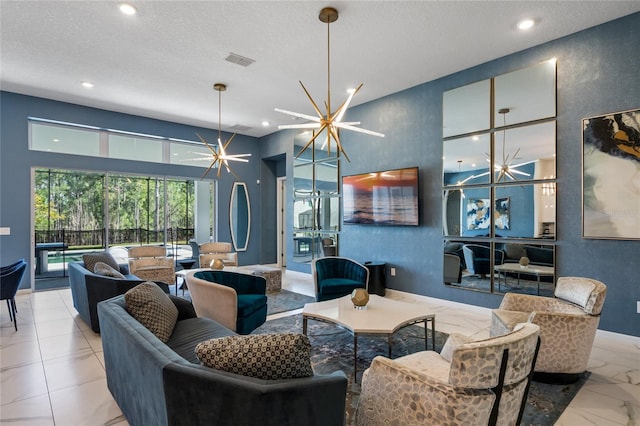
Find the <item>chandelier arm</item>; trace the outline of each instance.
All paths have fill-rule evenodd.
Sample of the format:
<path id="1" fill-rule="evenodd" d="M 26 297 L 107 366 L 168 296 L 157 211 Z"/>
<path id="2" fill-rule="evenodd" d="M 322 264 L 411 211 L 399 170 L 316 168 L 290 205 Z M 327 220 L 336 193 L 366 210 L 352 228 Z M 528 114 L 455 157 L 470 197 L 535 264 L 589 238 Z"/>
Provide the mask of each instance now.
<path id="1" fill-rule="evenodd" d="M 308 91 L 304 85 L 300 80 L 299 82 L 312 105 L 318 115 L 319 118 L 324 118 L 324 116 Z"/>
<path id="2" fill-rule="evenodd" d="M 332 121 L 342 122 L 341 121 L 344 114 L 348 108 L 351 101 L 355 95 L 360 89 L 363 85 L 363 83 L 361 83 L 357 88 L 350 93 L 348 97 L 343 104 L 339 107 L 331 118 Z"/>
<path id="3" fill-rule="evenodd" d="M 227 141 L 224 145 L 225 151 L 226 149 L 237 134 L 235 132 Z"/>
<path id="4" fill-rule="evenodd" d="M 321 133 L 324 129 L 328 127 L 328 124 L 324 123 L 301 150 L 296 156 L 295 158 L 298 158 L 315 140 Z"/>
<path id="5" fill-rule="evenodd" d="M 274 110 L 278 112 L 293 116 L 299 118 L 301 118 L 306 119 L 311 121 L 320 122 L 321 119 L 325 117 L 322 116 L 318 117 L 296 112 L 275 108 Z"/>
<path id="6" fill-rule="evenodd" d="M 283 125 L 279 125 L 278 128 L 281 129 L 314 129 L 318 128 L 322 125 L 318 122 L 319 123 L 309 123 L 299 124 Z"/>
<path id="7" fill-rule="evenodd" d="M 333 126 L 343 129 L 350 130 L 371 135 L 374 136 L 382 137 L 386 136 L 384 134 L 372 131 L 357 127 L 352 126 L 345 123 L 333 123 Z"/>
<path id="8" fill-rule="evenodd" d="M 213 167 L 215 163 L 215 162 L 216 161 L 212 162 L 211 163 L 204 173 L 201 178 L 202 179 L 210 172 Z"/>

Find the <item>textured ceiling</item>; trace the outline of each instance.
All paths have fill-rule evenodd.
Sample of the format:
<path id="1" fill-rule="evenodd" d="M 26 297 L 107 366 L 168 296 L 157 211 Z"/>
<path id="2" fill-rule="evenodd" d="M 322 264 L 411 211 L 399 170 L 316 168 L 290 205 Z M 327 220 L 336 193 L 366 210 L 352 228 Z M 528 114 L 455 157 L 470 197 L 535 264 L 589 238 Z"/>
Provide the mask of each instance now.
<path id="1" fill-rule="evenodd" d="M 313 110 L 298 82 L 302 81 L 320 105 L 327 97 L 327 25 L 318 20 L 319 11 L 327 5 L 337 8 L 341 17 L 331 25 L 331 103 L 336 106 L 346 98 L 346 88 L 365 83 L 351 105 L 363 103 L 449 74 L 640 10 L 640 1 L 335 1 L 330 3 L 308 1 L 131 1 L 139 11 L 135 17 L 120 14 L 116 1 L 0 1 L 0 87 L 4 90 L 205 127 L 218 128 L 218 94 L 211 88 L 214 82 L 226 83 L 229 89 L 222 94 L 222 130 L 246 125 L 240 133 L 257 137 L 276 131 L 279 124 L 292 124 L 292 117 L 273 111 L 275 107 L 313 115 Z M 256 61 L 247 68 L 224 61 L 231 51 Z M 532 16 L 539 24 L 526 34 L 515 30 L 517 20 Z M 87 80 L 96 84 L 92 89 L 84 89 L 79 82 Z M 264 119 L 271 123 L 269 127 L 261 127 Z"/>

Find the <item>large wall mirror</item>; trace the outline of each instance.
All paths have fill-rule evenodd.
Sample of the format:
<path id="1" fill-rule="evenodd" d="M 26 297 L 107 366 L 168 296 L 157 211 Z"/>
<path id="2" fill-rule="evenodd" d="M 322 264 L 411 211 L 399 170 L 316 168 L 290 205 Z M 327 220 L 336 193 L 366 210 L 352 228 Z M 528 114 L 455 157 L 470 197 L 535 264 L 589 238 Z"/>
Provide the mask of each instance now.
<path id="1" fill-rule="evenodd" d="M 248 246 L 250 231 L 250 204 L 248 190 L 246 184 L 242 182 L 235 182 L 232 189 L 230 203 L 230 208 L 229 212 L 231 236 L 235 251 L 246 251 Z"/>
<path id="2" fill-rule="evenodd" d="M 549 61 L 446 92 L 443 96 L 443 182 L 442 215 L 444 242 L 444 284 L 473 290 L 493 292 L 518 291 L 532 293 L 553 291 L 555 279 L 556 173 L 556 61 Z M 516 260 L 514 247 L 529 249 L 533 256 L 519 255 Z M 528 265 L 519 265 L 519 258 L 535 258 Z M 510 285 L 514 276 L 520 287 Z"/>
<path id="3" fill-rule="evenodd" d="M 308 263 L 318 257 L 338 255 L 338 242 L 341 220 L 340 212 L 339 167 L 338 153 L 333 149 L 327 150 L 326 135 L 321 133 L 313 142 L 309 143 L 314 134 L 310 132 L 301 132 L 294 137 L 294 152 L 296 156 L 294 160 L 293 252 L 293 262 Z"/>

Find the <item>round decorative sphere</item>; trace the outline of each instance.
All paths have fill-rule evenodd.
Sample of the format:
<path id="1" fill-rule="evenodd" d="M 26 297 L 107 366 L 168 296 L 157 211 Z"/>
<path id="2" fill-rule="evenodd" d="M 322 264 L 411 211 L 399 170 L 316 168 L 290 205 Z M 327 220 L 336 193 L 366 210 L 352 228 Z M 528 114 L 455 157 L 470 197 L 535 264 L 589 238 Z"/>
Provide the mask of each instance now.
<path id="1" fill-rule="evenodd" d="M 351 300 L 353 304 L 355 309 L 365 309 L 367 304 L 369 300 L 369 294 L 366 289 L 358 288 L 360 289 L 354 289 L 351 294 Z"/>
<path id="2" fill-rule="evenodd" d="M 524 256 L 520 258 L 519 263 L 522 267 L 528 267 L 530 263 L 530 259 L 526 256 Z"/>
<path id="3" fill-rule="evenodd" d="M 220 259 L 215 259 L 211 261 L 210 264 L 211 269 L 220 270 L 221 270 L 224 268 L 224 264 L 222 260 Z"/>

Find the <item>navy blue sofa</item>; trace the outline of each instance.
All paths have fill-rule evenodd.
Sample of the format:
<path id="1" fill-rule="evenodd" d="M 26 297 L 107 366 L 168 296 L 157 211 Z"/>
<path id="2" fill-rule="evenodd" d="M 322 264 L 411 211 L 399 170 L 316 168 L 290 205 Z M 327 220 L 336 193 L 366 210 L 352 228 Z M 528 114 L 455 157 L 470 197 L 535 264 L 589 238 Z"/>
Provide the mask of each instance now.
<path id="1" fill-rule="evenodd" d="M 191 302 L 169 295 L 179 312 L 178 320 L 169 341 L 165 344 L 127 312 L 123 295 L 98 304 L 108 388 L 131 426 L 198 425 L 223 425 L 246 426 L 258 424 L 268 426 L 307 425 L 340 426 L 344 425 L 347 378 L 341 370 L 331 374 L 285 380 L 263 380 L 221 371 L 200 365 L 195 354 L 195 347 L 200 341 L 236 334 L 209 318 L 197 318 Z"/>
<path id="2" fill-rule="evenodd" d="M 144 281 L 134 275 L 129 274 L 128 265 L 119 265 L 119 270 L 125 277 L 125 279 L 114 278 L 96 274 L 85 268 L 84 262 L 71 262 L 68 267 L 69 271 L 69 280 L 74 308 L 77 310 L 81 317 L 91 328 L 95 333 L 100 333 L 100 328 L 97 310 L 97 304 L 101 301 L 109 299 L 115 296 L 120 295 Z M 167 294 L 169 291 L 168 284 L 156 282 Z"/>

